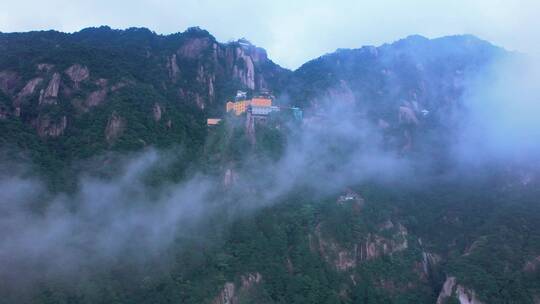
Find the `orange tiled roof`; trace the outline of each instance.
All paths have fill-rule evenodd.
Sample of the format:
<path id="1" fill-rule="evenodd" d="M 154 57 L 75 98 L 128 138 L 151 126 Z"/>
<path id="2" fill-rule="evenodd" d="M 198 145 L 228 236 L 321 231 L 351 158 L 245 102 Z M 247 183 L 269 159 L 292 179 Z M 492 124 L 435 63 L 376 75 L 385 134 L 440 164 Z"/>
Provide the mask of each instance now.
<path id="1" fill-rule="evenodd" d="M 222 119 L 214 118 L 208 118 L 207 121 L 207 125 L 215 125 L 219 124 L 219 123 L 221 120 Z"/>

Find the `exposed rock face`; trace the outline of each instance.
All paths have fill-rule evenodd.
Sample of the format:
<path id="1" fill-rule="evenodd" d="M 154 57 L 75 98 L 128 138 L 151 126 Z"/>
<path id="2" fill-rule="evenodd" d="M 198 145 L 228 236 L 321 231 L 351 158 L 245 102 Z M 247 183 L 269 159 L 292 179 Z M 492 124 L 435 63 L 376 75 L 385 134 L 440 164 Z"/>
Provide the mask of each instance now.
<path id="1" fill-rule="evenodd" d="M 460 304 L 483 304 L 476 296 L 475 292 L 460 285 L 456 283 L 456 277 L 448 277 L 444 284 L 442 289 L 439 295 L 436 304 L 444 304 L 452 297 L 456 297 L 459 301 Z"/>
<path id="2" fill-rule="evenodd" d="M 157 103 L 155 103 L 153 109 L 152 108 L 153 117 L 156 122 L 160 121 L 162 116 L 162 110 L 161 106 Z"/>
<path id="3" fill-rule="evenodd" d="M 241 286 L 237 287 L 235 283 L 231 282 L 226 282 L 223 287 L 219 294 L 212 302 L 214 304 L 237 304 L 241 302 L 240 296 L 245 293 L 250 291 L 254 286 L 262 281 L 262 275 L 257 272 L 253 273 L 249 273 L 241 276 Z"/>
<path id="4" fill-rule="evenodd" d="M 243 49 L 238 46 L 235 50 L 235 63 L 233 69 L 233 77 L 239 81 L 249 89 L 255 89 L 255 67 L 253 61 L 251 57 L 245 53 Z"/>
<path id="5" fill-rule="evenodd" d="M 433 267 L 437 265 L 441 260 L 441 257 L 435 254 L 423 251 L 422 254 L 422 269 L 425 276 L 428 277 L 431 275 Z"/>
<path id="6" fill-rule="evenodd" d="M 125 128 L 125 123 L 124 119 L 119 116 L 115 113 L 113 113 L 109 119 L 105 130 L 105 137 L 107 142 L 109 143 L 113 143 L 123 132 Z"/>
<path id="7" fill-rule="evenodd" d="M 7 95 L 13 95 L 14 91 L 18 85 L 20 80 L 20 78 L 16 72 L 8 71 L 1 71 L 0 74 L 0 90 Z"/>
<path id="8" fill-rule="evenodd" d="M 208 94 L 211 100 L 213 100 L 215 95 L 214 83 L 215 81 L 215 75 L 211 75 L 208 79 Z"/>
<path id="9" fill-rule="evenodd" d="M 281 68 L 269 60 L 265 51 L 250 44 L 242 44 L 238 42 L 220 43 L 206 31 L 198 29 L 190 29 L 185 33 L 177 34 L 167 37 L 155 35 L 155 41 L 161 41 L 153 46 L 146 41 L 140 41 L 143 58 L 141 62 L 130 62 L 120 67 L 118 76 L 131 74 L 136 77 L 124 77 L 118 82 L 112 82 L 116 77 L 108 79 L 99 79 L 99 68 L 92 63 L 75 59 L 65 67 L 55 58 L 30 66 L 30 70 L 18 71 L 21 64 L 11 63 L 0 71 L 0 89 L 10 101 L 4 104 L 3 111 L 11 119 L 12 113 L 24 118 L 24 123 L 34 126 L 40 113 L 46 113 L 52 105 L 60 103 L 65 106 L 74 108 L 73 117 L 68 116 L 68 122 L 75 123 L 81 118 L 80 114 L 102 105 L 116 96 L 115 92 L 125 86 L 139 87 L 145 85 L 166 99 L 171 98 L 180 103 L 217 113 L 223 109 L 223 104 L 233 91 L 240 89 L 252 89 L 256 91 L 262 88 L 270 90 L 280 88 L 281 80 L 291 72 Z M 93 40 L 82 42 L 69 33 L 64 38 L 68 43 L 60 43 L 51 38 L 49 47 L 57 47 L 59 51 L 81 55 L 95 47 Z M 14 53 L 18 51 L 17 39 L 9 39 L 1 47 Z M 26 108 L 26 102 L 35 100 L 41 106 L 34 111 L 21 114 Z M 116 31 L 110 31 L 111 44 L 118 45 L 124 36 Z M 156 108 L 151 115 L 158 121 L 163 119 L 164 103 L 160 109 Z M 146 72 L 139 68 L 146 65 L 152 73 L 156 73 L 155 77 L 144 77 Z M 134 54 L 132 49 L 119 49 L 117 55 Z M 37 58 L 47 57 L 37 51 Z M 77 49 L 73 49 L 73 43 L 79 43 Z M 177 45 L 176 49 L 171 49 L 171 45 Z M 20 39 L 32 39 L 25 36 Z M 23 61 L 22 57 L 16 60 Z"/>
<path id="10" fill-rule="evenodd" d="M 88 108 L 98 106 L 104 102 L 106 98 L 108 93 L 106 88 L 104 88 L 93 92 L 89 94 L 85 101 L 85 106 Z"/>
<path id="11" fill-rule="evenodd" d="M 35 91 L 37 86 L 43 81 L 43 79 L 38 77 L 33 79 L 29 81 L 17 95 L 14 101 L 13 100 L 13 105 L 15 109 L 15 116 L 20 116 L 20 106 L 23 100 L 28 97 L 34 94 Z"/>
<path id="12" fill-rule="evenodd" d="M 402 124 L 413 125 L 417 125 L 419 122 L 414 111 L 414 110 L 409 107 L 405 106 L 400 106 L 399 109 L 399 122 Z"/>
<path id="13" fill-rule="evenodd" d="M 180 71 L 179 67 L 177 63 L 177 56 L 176 54 L 172 54 L 167 60 L 167 66 L 166 64 L 168 71 L 170 80 L 172 81 L 176 81 L 179 75 Z"/>
<path id="14" fill-rule="evenodd" d="M 103 78 L 101 78 L 97 80 L 96 79 L 95 84 L 103 88 L 105 88 L 108 84 L 108 80 Z"/>
<path id="15" fill-rule="evenodd" d="M 35 91 L 36 87 L 43 81 L 43 78 L 37 77 L 39 78 L 35 78 L 29 81 L 17 95 L 17 99 L 19 99 L 32 95 Z"/>
<path id="16" fill-rule="evenodd" d="M 74 83 L 76 87 L 78 87 L 80 82 L 81 82 L 88 79 L 90 75 L 89 70 L 88 68 L 79 64 L 75 64 L 75 65 L 70 66 L 65 72 Z"/>
<path id="17" fill-rule="evenodd" d="M 387 221 L 380 231 L 394 229 L 395 231 L 390 239 L 381 236 L 377 234 L 369 234 L 366 240 L 363 244 L 360 244 L 359 253 L 359 260 L 369 260 L 385 255 L 390 255 L 394 253 L 402 251 L 408 248 L 407 231 L 403 225 L 399 224 L 395 227 L 392 222 Z"/>
<path id="18" fill-rule="evenodd" d="M 267 53 L 264 49 L 252 46 L 252 48 L 250 52 L 254 63 L 257 63 L 264 62 L 269 59 L 268 58 Z"/>
<path id="19" fill-rule="evenodd" d="M 218 296 L 214 299 L 213 304 L 233 304 L 237 303 L 235 292 L 236 287 L 234 283 L 230 282 L 227 282 Z"/>
<path id="20" fill-rule="evenodd" d="M 257 273 L 250 273 L 241 276 L 242 288 L 247 289 L 251 288 L 256 284 L 260 283 L 262 279 L 262 275 L 260 273 L 256 272 Z"/>
<path id="21" fill-rule="evenodd" d="M 202 110 L 206 109 L 205 108 L 205 103 L 202 97 L 202 96 L 197 93 L 195 93 L 194 96 L 195 102 L 198 107 Z"/>
<path id="22" fill-rule="evenodd" d="M 270 61 L 265 51 L 250 44 L 242 44 L 235 42 L 224 44 L 218 43 L 213 37 L 205 35 L 202 31 L 198 30 L 201 36 L 186 39 L 175 53 L 164 58 L 165 64 L 169 78 L 173 83 L 182 85 L 177 89 L 179 98 L 193 101 L 201 109 L 206 109 L 208 105 L 215 102 L 218 85 L 232 80 L 244 89 L 257 90 L 267 87 L 266 77 L 272 79 L 279 76 L 284 70 L 272 65 L 267 65 Z M 193 90 L 185 85 L 193 80 L 187 77 L 193 75 L 201 90 Z M 258 66 L 263 65 L 270 67 L 267 73 L 258 71 Z M 184 67 L 181 65 L 187 61 L 191 63 Z M 182 76 L 182 82 L 177 81 Z M 197 28 L 188 31 L 197 31 Z"/>
<path id="23" fill-rule="evenodd" d="M 441 291 L 439 295 L 437 300 L 437 304 L 445 304 L 445 303 L 449 297 L 450 298 L 453 294 L 453 290 L 456 283 L 456 281 L 455 277 L 448 277 L 444 283 Z"/>
<path id="24" fill-rule="evenodd" d="M 401 224 L 394 225 L 391 221 L 386 221 L 380 229 L 380 232 L 391 232 L 391 237 L 384 237 L 378 234 L 368 234 L 365 240 L 352 245 L 347 249 L 333 240 L 323 237 L 321 233 L 321 223 L 315 229 L 315 238 L 310 237 L 310 248 L 317 251 L 329 262 L 334 265 L 338 271 L 346 271 L 354 268 L 363 261 L 374 259 L 386 255 L 390 255 L 404 250 L 408 248 L 407 231 Z"/>
<path id="25" fill-rule="evenodd" d="M 223 185 L 227 188 L 228 188 L 234 185 L 238 177 L 237 176 L 236 172 L 231 168 L 227 168 L 225 171 L 224 177 L 223 180 Z"/>
<path id="26" fill-rule="evenodd" d="M 43 72 L 48 73 L 54 66 L 55 65 L 44 63 L 40 63 L 42 64 L 38 64 L 37 67 L 38 72 Z"/>
<path id="27" fill-rule="evenodd" d="M 346 271 L 355 267 L 356 267 L 358 261 L 357 256 L 358 251 L 358 247 L 356 244 L 351 250 L 347 250 L 341 247 L 339 244 L 332 240 L 328 240 L 322 237 L 321 228 L 320 224 L 315 228 L 315 233 L 316 239 L 310 238 L 310 247 L 313 251 L 314 247 L 329 263 L 333 264 L 338 271 Z M 314 244 L 313 245 L 313 241 L 319 242 Z"/>
<path id="28" fill-rule="evenodd" d="M 354 245 L 354 248 L 350 251 L 343 250 L 339 251 L 337 255 L 337 259 L 335 265 L 338 271 L 345 271 L 352 268 L 356 267 L 357 263 L 357 259 L 358 245 Z"/>
<path id="29" fill-rule="evenodd" d="M 61 136 L 64 132 L 67 126 L 67 116 L 62 116 L 59 121 L 54 121 L 48 116 L 45 115 L 38 118 L 36 125 L 37 131 L 40 137 L 57 137 Z"/>
<path id="30" fill-rule="evenodd" d="M 205 50 L 210 46 L 211 42 L 209 38 L 206 37 L 202 38 L 196 38 L 190 39 L 184 43 L 181 47 L 177 52 L 179 56 L 186 58 L 195 59 L 201 57 Z"/>
<path id="31" fill-rule="evenodd" d="M 39 104 L 55 104 L 57 103 L 57 99 L 60 86 L 61 77 L 59 73 L 54 73 L 46 89 L 41 91 L 39 100 Z"/>

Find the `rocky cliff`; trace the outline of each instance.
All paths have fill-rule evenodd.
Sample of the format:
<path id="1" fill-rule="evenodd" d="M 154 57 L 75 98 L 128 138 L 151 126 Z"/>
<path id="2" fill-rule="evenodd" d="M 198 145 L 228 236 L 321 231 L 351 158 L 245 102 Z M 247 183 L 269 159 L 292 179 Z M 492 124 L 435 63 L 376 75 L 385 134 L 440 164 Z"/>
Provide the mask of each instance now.
<path id="1" fill-rule="evenodd" d="M 458 300 L 460 304 L 484 304 L 477 297 L 474 291 L 466 288 L 461 285 L 457 284 L 455 277 L 448 277 L 444 284 L 440 294 L 437 300 L 437 304 L 444 304 L 452 298 L 454 298 Z"/>
<path id="2" fill-rule="evenodd" d="M 3 119 L 19 119 L 35 126 L 40 137 L 60 137 L 74 125 L 82 114 L 104 106 L 106 102 L 118 102 L 118 90 L 126 90 L 146 88 L 167 99 L 169 104 L 179 104 L 198 109 L 215 115 L 224 111 L 224 103 L 238 89 L 252 91 L 277 90 L 289 72 L 270 61 L 264 50 L 254 46 L 246 40 L 221 44 L 207 32 L 198 28 L 191 28 L 184 32 L 167 36 L 161 36 L 144 29 L 113 30 L 107 27 L 85 29 L 73 34 L 54 32 L 40 32 L 0 34 L 0 42 L 4 51 L 0 63 L 1 110 Z M 61 113 L 66 115 L 55 132 L 43 131 L 51 125 L 45 114 L 50 112 Z M 158 121 L 164 107 L 148 109 L 148 115 Z M 32 54 L 23 54 L 23 49 L 33 49 Z"/>

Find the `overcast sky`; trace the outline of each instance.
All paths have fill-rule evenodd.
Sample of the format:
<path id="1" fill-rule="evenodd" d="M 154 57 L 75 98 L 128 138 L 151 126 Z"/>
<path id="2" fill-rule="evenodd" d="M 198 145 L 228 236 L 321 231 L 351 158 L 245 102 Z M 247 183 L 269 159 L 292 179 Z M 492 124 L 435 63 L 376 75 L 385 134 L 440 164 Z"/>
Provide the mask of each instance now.
<path id="1" fill-rule="evenodd" d="M 0 0 L 0 31 L 5 32 L 50 29 L 71 32 L 90 26 L 108 25 L 114 28 L 145 27 L 162 34 L 184 31 L 188 27 L 197 25 L 206 29 L 222 42 L 243 37 L 266 49 L 273 60 L 284 67 L 295 68 L 306 61 L 339 48 L 355 48 L 364 45 L 377 45 L 399 39 L 412 34 L 419 34 L 429 37 L 467 33 L 476 35 L 508 49 L 537 54 L 540 49 L 540 0 L 334 0 L 275 0 L 271 1 L 243 0 L 35 0 L 27 1 Z"/>

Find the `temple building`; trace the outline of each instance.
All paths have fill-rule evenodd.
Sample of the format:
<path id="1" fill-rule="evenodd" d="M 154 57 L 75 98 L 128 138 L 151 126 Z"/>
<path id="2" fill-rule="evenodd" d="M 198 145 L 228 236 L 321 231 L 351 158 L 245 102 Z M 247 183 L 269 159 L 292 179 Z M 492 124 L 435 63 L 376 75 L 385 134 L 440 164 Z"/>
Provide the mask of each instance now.
<path id="1" fill-rule="evenodd" d="M 267 108 L 272 107 L 272 99 L 265 97 L 255 97 L 248 100 L 241 100 L 233 102 L 231 101 L 227 102 L 226 107 L 226 112 L 234 112 L 235 115 L 239 116 L 247 111 L 248 107 Z M 262 109 L 258 109 L 262 111 Z"/>

